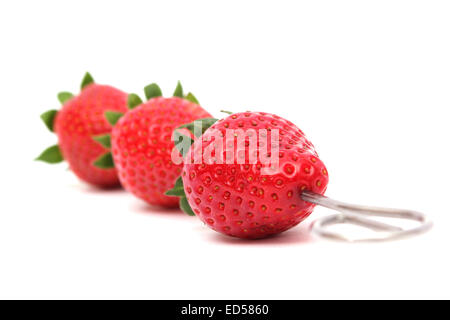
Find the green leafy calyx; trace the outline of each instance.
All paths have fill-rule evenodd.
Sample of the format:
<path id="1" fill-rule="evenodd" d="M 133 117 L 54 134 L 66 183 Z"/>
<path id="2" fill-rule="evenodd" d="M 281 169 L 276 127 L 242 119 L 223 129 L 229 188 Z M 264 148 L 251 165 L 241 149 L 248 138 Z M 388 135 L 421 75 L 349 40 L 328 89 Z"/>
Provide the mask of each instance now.
<path id="1" fill-rule="evenodd" d="M 96 160 L 95 160 L 93 164 L 97 167 L 103 169 L 107 169 L 114 168 L 114 163 L 113 158 L 111 152 L 109 152 L 102 155 Z"/>
<path id="2" fill-rule="evenodd" d="M 199 137 L 204 134 L 204 132 L 216 122 L 218 121 L 218 119 L 212 118 L 201 118 L 203 119 L 198 119 L 192 122 L 178 127 L 177 129 L 185 128 L 189 130 L 191 132 L 197 137 Z"/>
<path id="3" fill-rule="evenodd" d="M 48 129 L 49 131 L 53 132 L 54 130 L 54 121 L 58 111 L 56 110 L 50 110 L 43 113 L 42 113 L 40 117 Z"/>
<path id="4" fill-rule="evenodd" d="M 179 80 L 176 87 L 176 88 L 173 94 L 174 97 L 178 97 L 182 98 L 184 97 L 183 94 L 183 89 L 181 84 Z"/>
<path id="5" fill-rule="evenodd" d="M 89 72 L 86 72 L 81 83 L 81 90 L 82 90 L 87 86 L 95 82 L 92 76 Z"/>
<path id="6" fill-rule="evenodd" d="M 205 119 L 200 119 L 188 124 L 183 125 L 175 129 L 174 133 L 173 138 L 175 145 L 183 157 L 185 157 L 190 148 L 194 141 L 192 138 L 185 135 L 181 133 L 179 129 L 186 129 L 193 133 L 195 136 L 199 137 L 210 127 L 217 121 L 217 119 L 211 118 L 203 118 Z M 177 196 L 180 198 L 179 203 L 180 208 L 187 214 L 192 216 L 195 215 L 193 211 L 188 202 L 184 189 L 183 182 L 180 176 L 176 181 L 174 187 L 166 192 L 165 194 L 169 196 Z"/>
<path id="7" fill-rule="evenodd" d="M 214 118 L 202 118 L 204 119 L 199 119 L 187 124 L 182 125 L 175 129 L 173 135 L 173 140 L 176 147 L 183 157 L 185 157 L 191 146 L 194 142 L 194 140 L 182 133 L 179 129 L 186 129 L 190 131 L 195 137 L 199 137 L 204 134 L 205 131 L 215 123 L 218 120 Z"/>
<path id="8" fill-rule="evenodd" d="M 198 104 L 199 104 L 199 102 L 195 96 L 190 92 L 186 95 L 185 99 L 193 103 Z"/>
<path id="9" fill-rule="evenodd" d="M 41 161 L 52 164 L 59 163 L 63 161 L 64 160 L 62 154 L 58 145 L 55 145 L 48 148 L 41 153 L 35 160 L 40 161 Z"/>
<path id="10" fill-rule="evenodd" d="M 171 189 L 165 192 L 166 195 L 171 196 L 185 196 L 184 188 L 182 179 L 180 176 L 176 181 L 174 187 Z"/>
<path id="11" fill-rule="evenodd" d="M 63 105 L 74 96 L 72 93 L 68 92 L 59 92 L 57 96 L 58 99 L 62 105 Z"/>
<path id="12" fill-rule="evenodd" d="M 173 134 L 173 138 L 175 146 L 182 156 L 184 158 L 189 150 L 191 145 L 193 144 L 194 140 L 178 131 L 179 130 L 175 130 Z"/>
<path id="13" fill-rule="evenodd" d="M 130 110 L 133 109 L 143 103 L 142 99 L 136 94 L 132 93 L 128 95 L 127 103 L 128 107 Z"/>
<path id="14" fill-rule="evenodd" d="M 169 196 L 176 196 L 180 197 L 179 204 L 181 209 L 187 214 L 191 216 L 194 216 L 195 214 L 189 204 L 185 193 L 184 191 L 184 187 L 183 182 L 181 177 L 179 177 L 176 181 L 174 187 L 166 192 L 165 194 Z"/>
<path id="15" fill-rule="evenodd" d="M 93 139 L 99 143 L 104 147 L 108 149 L 112 148 L 111 147 L 111 135 L 109 134 L 106 134 L 102 135 L 94 136 Z"/>
<path id="16" fill-rule="evenodd" d="M 152 83 L 144 88 L 145 95 L 148 101 L 149 100 L 153 98 L 162 96 L 162 92 L 160 88 L 156 83 Z"/>
<path id="17" fill-rule="evenodd" d="M 120 118 L 125 114 L 121 112 L 111 111 L 106 111 L 105 114 L 105 116 L 108 122 L 113 126 L 117 123 Z"/>
<path id="18" fill-rule="evenodd" d="M 181 210 L 190 216 L 195 216 L 195 214 L 190 205 L 186 197 L 181 197 L 179 203 Z"/>

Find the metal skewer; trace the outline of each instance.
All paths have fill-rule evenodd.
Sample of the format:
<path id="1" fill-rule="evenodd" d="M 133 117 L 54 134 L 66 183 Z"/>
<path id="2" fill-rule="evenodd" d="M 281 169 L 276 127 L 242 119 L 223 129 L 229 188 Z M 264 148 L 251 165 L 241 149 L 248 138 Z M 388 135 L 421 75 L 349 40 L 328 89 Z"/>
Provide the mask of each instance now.
<path id="1" fill-rule="evenodd" d="M 311 229 L 313 233 L 319 236 L 337 240 L 352 242 L 367 242 L 391 240 L 419 234 L 428 231 L 432 226 L 432 222 L 422 213 L 410 210 L 385 208 L 357 205 L 342 202 L 314 193 L 308 191 L 304 191 L 301 196 L 303 200 L 334 210 L 338 211 L 339 213 L 320 218 L 313 222 Z M 372 230 L 378 233 L 376 237 L 369 237 L 353 239 L 341 233 L 329 230 L 329 226 L 338 224 L 351 224 L 361 226 Z M 375 216 L 412 220 L 418 222 L 418 226 L 409 229 L 405 229 L 373 220 L 366 217 L 377 217 Z"/>

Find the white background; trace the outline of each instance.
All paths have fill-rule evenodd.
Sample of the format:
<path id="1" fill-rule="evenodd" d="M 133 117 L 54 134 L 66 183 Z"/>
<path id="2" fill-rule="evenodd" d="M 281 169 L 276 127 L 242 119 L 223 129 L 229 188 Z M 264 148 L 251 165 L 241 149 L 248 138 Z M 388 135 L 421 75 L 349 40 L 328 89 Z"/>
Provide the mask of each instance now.
<path id="1" fill-rule="evenodd" d="M 449 1 L 129 1 L 78 1 L 1 1 L 0 8 L 1 157 L 0 162 L 0 298 L 295 298 L 450 298 L 450 221 L 449 200 L 450 16 Z M 352 244 L 335 243 L 310 236 L 308 227 L 315 218 L 331 212 L 319 207 L 303 224 L 277 237 L 259 241 L 243 241 L 224 237 L 203 226 L 199 220 L 176 211 L 166 211 L 151 207 L 123 191 L 104 192 L 93 189 L 77 180 L 64 164 L 52 166 L 32 161 L 42 150 L 56 141 L 39 120 L 40 112 L 59 106 L 55 94 L 62 90 L 77 91 L 82 76 L 88 69 L 99 83 L 108 83 L 129 92 L 140 92 L 147 83 L 158 81 L 166 95 L 171 94 L 178 79 L 198 97 L 203 106 L 219 117 L 221 108 L 234 111 L 257 110 L 276 113 L 295 122 L 313 142 L 330 173 L 328 196 L 358 203 L 410 208 L 426 212 L 436 222 L 433 231 L 415 238 L 380 244 Z"/>

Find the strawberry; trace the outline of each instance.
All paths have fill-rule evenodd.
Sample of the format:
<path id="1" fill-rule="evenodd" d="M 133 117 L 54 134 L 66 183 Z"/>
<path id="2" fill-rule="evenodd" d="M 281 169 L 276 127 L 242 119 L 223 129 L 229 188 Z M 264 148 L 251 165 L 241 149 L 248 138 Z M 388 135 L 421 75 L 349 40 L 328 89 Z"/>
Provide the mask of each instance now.
<path id="1" fill-rule="evenodd" d="M 290 229 L 309 216 L 313 209 L 314 205 L 301 199 L 301 193 L 306 190 L 321 194 L 325 192 L 328 181 L 328 173 L 313 146 L 306 138 L 303 132 L 291 122 L 275 115 L 261 112 L 246 112 L 233 114 L 222 120 L 211 119 L 196 122 L 200 125 L 206 122 L 215 123 L 206 130 L 202 127 L 204 134 L 194 142 L 187 137 L 188 142 L 194 144 L 189 148 L 180 148 L 185 156 L 184 166 L 181 177 L 167 194 L 179 196 L 181 208 L 190 215 L 196 214 L 207 226 L 218 232 L 231 236 L 242 238 L 261 238 Z M 181 127 L 194 130 L 195 122 Z M 270 159 L 279 165 L 273 165 L 263 159 Z M 264 144 L 268 151 L 264 154 Z M 251 137 L 258 137 L 253 142 Z M 239 146 L 239 138 L 243 142 Z"/>
<path id="2" fill-rule="evenodd" d="M 155 84 L 151 84 L 144 89 L 147 100 L 144 104 L 137 94 L 130 94 L 128 99 L 130 111 L 124 114 L 109 111 L 105 114 L 110 123 L 114 125 L 110 141 L 114 163 L 118 172 L 120 181 L 124 188 L 150 204 L 169 207 L 177 206 L 178 198 L 171 196 L 167 196 L 163 193 L 173 186 L 181 171 L 182 163 L 177 164 L 171 161 L 171 154 L 175 144 L 171 139 L 173 130 L 182 124 L 201 118 L 212 116 L 199 106 L 195 97 L 190 93 L 185 97 L 179 81 L 173 97 L 169 98 L 162 97 L 161 89 Z M 106 145 L 109 141 L 106 136 Z"/>
<path id="3" fill-rule="evenodd" d="M 42 114 L 41 118 L 49 130 L 56 133 L 58 137 L 58 144 L 47 148 L 36 160 L 52 163 L 59 163 L 66 159 L 72 171 L 82 180 L 90 184 L 100 187 L 112 187 L 120 184 L 114 167 L 105 169 L 105 164 L 111 161 L 101 156 L 106 150 L 95 138 L 111 132 L 112 127 L 104 118 L 103 113 L 107 110 L 112 110 L 125 112 L 127 108 L 127 94 L 111 86 L 95 84 L 91 75 L 87 72 L 81 84 L 81 92 L 77 97 L 68 92 L 62 92 L 57 95 L 63 107 L 60 111 L 50 110 Z"/>

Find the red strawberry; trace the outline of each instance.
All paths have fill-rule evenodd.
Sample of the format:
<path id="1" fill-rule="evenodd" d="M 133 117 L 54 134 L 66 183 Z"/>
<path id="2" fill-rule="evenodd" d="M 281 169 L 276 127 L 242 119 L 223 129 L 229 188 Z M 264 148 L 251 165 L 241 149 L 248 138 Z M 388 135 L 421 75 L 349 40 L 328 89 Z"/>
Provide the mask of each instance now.
<path id="1" fill-rule="evenodd" d="M 173 187 L 174 183 L 181 173 L 182 163 L 176 164 L 171 161 L 171 153 L 175 146 L 171 138 L 173 130 L 182 124 L 200 118 L 210 117 L 212 116 L 199 106 L 198 102 L 191 93 L 184 97 L 181 85 L 179 82 L 177 88 L 174 93 L 174 97 L 164 98 L 159 87 L 155 83 L 145 87 L 145 93 L 148 100 L 144 104 L 136 94 L 129 95 L 130 110 L 118 120 L 121 115 L 116 113 L 107 113 L 106 115 L 115 125 L 113 129 L 111 139 L 113 159 L 119 174 L 120 180 L 124 188 L 150 204 L 170 207 L 178 205 L 178 198 L 164 195 L 165 190 Z"/>
<path id="2" fill-rule="evenodd" d="M 312 212 L 314 205 L 301 199 L 302 190 L 309 190 L 321 194 L 325 192 L 328 181 L 328 172 L 313 147 L 301 130 L 292 123 L 275 115 L 259 112 L 247 112 L 234 114 L 215 123 L 203 134 L 201 139 L 197 139 L 186 153 L 186 157 L 181 179 L 177 181 L 175 188 L 166 193 L 180 196 L 182 207 L 187 213 L 194 213 L 211 228 L 221 233 L 241 238 L 260 238 L 285 231 L 301 222 Z M 241 148 L 236 147 L 238 135 L 236 129 L 240 129 L 244 133 L 253 136 L 261 134 L 257 141 L 259 147 L 267 145 L 270 153 L 271 147 L 279 147 L 279 156 L 273 159 L 279 161 L 279 167 L 268 171 L 269 164 L 259 158 L 260 150 L 254 154 L 258 156 L 255 162 L 250 161 L 250 156 L 256 149 L 251 149 L 251 138 L 244 135 L 244 143 Z M 215 156 L 221 153 L 212 153 L 213 147 L 221 144 L 235 150 L 228 162 L 220 163 Z M 210 152 L 213 156 L 211 161 L 206 157 Z M 192 124 L 187 127 L 192 129 Z M 200 161 L 196 157 L 201 156 Z"/>
<path id="3" fill-rule="evenodd" d="M 56 163 L 67 160 L 72 171 L 82 180 L 93 185 L 101 187 L 111 187 L 120 184 L 114 168 L 103 169 L 106 159 L 101 157 L 105 150 L 99 142 L 93 140 L 93 136 L 101 135 L 111 132 L 112 127 L 103 116 L 105 110 L 113 110 L 125 112 L 127 108 L 127 94 L 110 86 L 95 84 L 91 75 L 87 72 L 82 82 L 80 95 L 74 97 L 70 92 L 62 92 L 57 95 L 63 106 L 60 111 L 51 110 L 40 115 L 50 131 L 56 132 L 58 139 L 58 144 L 46 149 L 37 159 L 49 163 Z"/>

